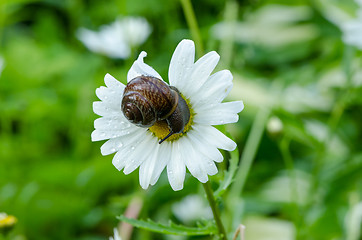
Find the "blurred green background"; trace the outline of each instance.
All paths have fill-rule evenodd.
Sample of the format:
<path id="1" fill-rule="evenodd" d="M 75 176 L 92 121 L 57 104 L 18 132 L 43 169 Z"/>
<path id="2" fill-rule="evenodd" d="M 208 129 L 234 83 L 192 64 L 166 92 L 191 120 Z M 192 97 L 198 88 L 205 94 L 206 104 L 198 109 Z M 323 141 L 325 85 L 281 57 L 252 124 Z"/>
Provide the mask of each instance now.
<path id="1" fill-rule="evenodd" d="M 96 117 L 92 110 L 92 102 L 96 100 L 95 89 L 103 84 L 103 77 L 108 72 L 125 84 L 127 71 L 142 49 L 149 53 L 145 61 L 166 78 L 170 59 L 173 51 L 180 40 L 191 37 L 180 2 L 161 0 L 113 0 L 109 1 L 83 0 L 56 1 L 2 0 L 0 4 L 0 55 L 4 60 L 4 68 L 0 77 L 0 211 L 13 215 L 18 219 L 18 224 L 7 234 L 6 239 L 108 239 L 118 222 L 115 216 L 122 214 L 135 196 L 145 199 L 139 217 L 165 222 L 169 219 L 183 223 L 171 207 L 189 194 L 203 194 L 197 181 L 188 174 L 183 191 L 173 192 L 164 173 L 156 185 L 144 192 L 138 184 L 138 170 L 127 176 L 117 171 L 111 163 L 112 156 L 101 156 L 99 149 L 103 142 L 92 143 L 90 137 Z M 228 231 L 232 232 L 236 222 L 246 225 L 246 240 L 323 239 L 362 239 L 360 235 L 362 212 L 361 200 L 362 186 L 362 70 L 361 51 L 344 44 L 338 23 L 354 16 L 357 5 L 353 1 L 321 0 L 316 1 L 258 0 L 233 1 L 199 0 L 193 3 L 206 51 L 216 50 L 222 56 L 217 71 L 228 67 L 234 75 L 234 88 L 228 100 L 243 100 L 246 108 L 240 114 L 239 123 L 226 127 L 237 142 L 241 156 L 252 125 L 260 112 L 267 112 L 264 132 L 236 212 L 241 213 L 235 221 L 225 210 L 223 216 L 226 220 Z M 154 29 L 147 41 L 132 52 L 128 60 L 116 60 L 89 51 L 74 35 L 80 26 L 98 31 L 100 26 L 114 21 L 119 16 L 144 16 Z M 132 239 L 208 239 L 209 237 L 177 237 L 155 234 L 142 230 L 135 230 Z M 220 174 L 211 178 L 216 187 L 228 167 L 227 160 L 229 155 L 225 153 L 226 161 L 219 165 Z M 221 203 L 222 212 L 228 206 Z M 192 221 L 188 225 L 193 226 L 196 222 Z"/>

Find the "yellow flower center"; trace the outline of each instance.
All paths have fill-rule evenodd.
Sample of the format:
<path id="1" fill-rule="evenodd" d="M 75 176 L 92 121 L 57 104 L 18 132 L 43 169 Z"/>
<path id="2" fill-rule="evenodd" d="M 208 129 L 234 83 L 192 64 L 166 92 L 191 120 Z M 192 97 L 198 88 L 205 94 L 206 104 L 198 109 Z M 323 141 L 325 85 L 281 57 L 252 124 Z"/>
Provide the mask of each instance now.
<path id="1" fill-rule="evenodd" d="M 17 220 L 14 216 L 10 215 L 6 215 L 5 217 L 0 219 L 0 228 L 10 227 L 14 225 L 17 221 Z"/>
<path id="2" fill-rule="evenodd" d="M 152 126 L 148 129 L 160 140 L 166 137 L 170 132 L 170 130 L 166 121 L 167 120 L 164 120 L 156 122 L 153 126 Z M 192 129 L 193 119 L 194 113 L 188 100 L 186 99 L 182 96 L 185 100 L 190 111 L 190 117 L 188 123 L 186 124 L 182 133 L 177 133 L 172 135 L 165 140 L 166 141 L 173 141 L 178 139 L 184 135 L 191 129 Z"/>

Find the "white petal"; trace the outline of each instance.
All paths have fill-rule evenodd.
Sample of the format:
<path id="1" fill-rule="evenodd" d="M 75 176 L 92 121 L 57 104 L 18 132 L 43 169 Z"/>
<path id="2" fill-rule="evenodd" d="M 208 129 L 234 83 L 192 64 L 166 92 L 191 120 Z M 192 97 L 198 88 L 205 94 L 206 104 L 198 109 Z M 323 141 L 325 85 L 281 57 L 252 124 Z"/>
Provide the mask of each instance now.
<path id="1" fill-rule="evenodd" d="M 150 133 L 145 133 L 141 139 L 139 139 L 139 143 L 135 142 L 135 144 L 131 146 L 130 145 L 131 153 L 127 156 L 126 156 L 128 159 L 126 163 L 126 165 L 123 171 L 126 175 L 132 172 L 137 168 L 145 161 L 149 160 L 150 155 L 154 149 L 154 148 L 158 143 L 157 139 L 149 134 Z"/>
<path id="2" fill-rule="evenodd" d="M 143 189 L 147 189 L 151 182 L 151 179 L 154 173 L 156 167 L 159 154 L 160 145 L 156 143 L 151 153 L 143 163 L 141 164 L 139 172 L 139 178 L 140 184 Z"/>
<path id="3" fill-rule="evenodd" d="M 193 176 L 197 178 L 200 182 L 205 183 L 208 179 L 207 174 L 204 168 L 203 169 L 202 159 L 203 155 L 192 145 L 187 135 L 179 139 L 180 144 L 181 154 L 184 160 L 187 167 L 187 168 Z"/>
<path id="4" fill-rule="evenodd" d="M 99 38 L 97 32 L 92 31 L 85 28 L 80 28 L 79 30 L 78 28 L 76 35 L 79 40 L 83 42 L 83 43 L 89 50 L 94 51 L 100 51 L 98 50 L 102 48 L 102 43 Z"/>
<path id="5" fill-rule="evenodd" d="M 218 170 L 214 162 L 213 158 L 209 157 L 210 153 L 208 151 L 213 152 L 211 151 L 216 150 L 219 154 L 220 152 L 213 146 L 211 146 L 206 143 L 202 143 L 202 142 L 196 140 L 195 136 L 192 136 L 196 134 L 189 134 L 191 133 L 190 131 L 187 135 L 188 140 L 191 145 L 197 154 L 197 159 L 191 160 L 192 162 L 198 161 L 196 168 L 199 166 L 209 175 L 213 175 L 217 173 L 219 171 Z M 201 173 L 201 177 L 197 179 L 201 178 L 200 182 L 207 181 L 207 175 L 205 179 L 205 177 L 204 173 Z M 190 165 L 191 164 L 186 162 L 188 169 Z M 222 160 L 222 155 L 221 157 L 221 162 Z"/>
<path id="6" fill-rule="evenodd" d="M 220 56 L 214 51 L 208 53 L 199 59 L 194 65 L 191 72 L 190 76 L 187 77 L 184 87 L 180 89 L 179 90 L 185 94 L 187 98 L 191 98 L 199 91 L 201 87 L 207 80 L 216 66 L 220 58 Z"/>
<path id="7" fill-rule="evenodd" d="M 125 136 L 124 135 L 122 139 L 124 143 L 123 147 L 119 149 L 117 153 L 115 155 L 112 161 L 112 163 L 119 171 L 126 166 L 128 160 L 132 152 L 134 152 L 135 147 L 132 147 L 138 145 L 140 141 L 140 139 L 143 139 L 144 135 L 146 132 L 144 129 L 138 128 L 138 131 L 133 132 L 128 135 Z"/>
<path id="8" fill-rule="evenodd" d="M 197 131 L 198 135 L 203 138 L 204 141 L 218 148 L 223 149 L 228 151 L 232 151 L 237 147 L 236 143 L 229 138 L 225 136 L 225 135 L 215 128 L 211 126 L 206 126 L 198 124 L 195 124 L 194 129 L 194 131 Z"/>
<path id="9" fill-rule="evenodd" d="M 157 164 L 156 168 L 155 168 L 151 179 L 151 183 L 149 184 L 153 185 L 156 183 L 160 176 L 163 170 L 166 166 L 170 160 L 171 156 L 172 147 L 172 143 L 166 141 L 161 144 L 160 145 L 159 153 L 158 155 Z"/>
<path id="10" fill-rule="evenodd" d="M 106 85 L 108 88 L 120 90 L 122 93 L 125 87 L 125 85 L 124 84 L 120 82 L 108 73 L 107 73 L 104 78 L 104 81 Z"/>
<path id="11" fill-rule="evenodd" d="M 184 85 L 188 82 L 187 80 L 189 76 L 188 75 L 194 64 L 195 50 L 194 42 L 190 40 L 182 40 L 178 45 L 175 50 L 173 54 L 170 62 L 169 71 L 169 79 L 170 85 L 182 89 Z"/>
<path id="12" fill-rule="evenodd" d="M 115 152 L 121 148 L 122 148 L 124 144 L 122 139 L 120 138 L 113 138 L 109 140 L 101 146 L 101 154 L 103 155 L 107 155 L 111 154 Z"/>
<path id="13" fill-rule="evenodd" d="M 214 162 L 215 161 L 213 161 L 205 156 L 206 157 L 202 159 L 202 161 L 203 167 L 208 175 L 215 175 L 218 171 L 218 170 Z"/>
<path id="14" fill-rule="evenodd" d="M 127 158 L 124 157 L 123 152 L 124 151 L 118 151 L 115 155 L 112 160 L 112 164 L 120 171 L 125 167 Z"/>
<path id="15" fill-rule="evenodd" d="M 233 123 L 238 121 L 238 113 L 243 110 L 244 106 L 242 101 L 236 101 L 232 102 L 222 103 L 216 104 L 204 105 L 203 107 L 196 110 L 195 110 L 197 113 L 194 118 L 194 122 L 197 123 L 208 125 L 217 125 L 224 124 Z"/>
<path id="16" fill-rule="evenodd" d="M 136 126 L 127 129 L 111 130 L 99 130 L 97 129 L 92 132 L 91 137 L 92 141 L 99 141 L 113 138 L 117 138 L 122 136 L 130 134 L 138 130 Z"/>
<path id="17" fill-rule="evenodd" d="M 123 93 L 123 92 L 113 90 L 115 89 L 110 89 L 103 86 L 100 86 L 102 87 L 96 89 L 96 93 L 97 97 L 108 104 L 109 106 L 110 107 L 116 110 L 121 109 L 121 104 Z"/>
<path id="18" fill-rule="evenodd" d="M 112 105 L 105 103 L 107 102 L 95 101 L 97 102 L 93 102 L 93 110 L 97 115 L 104 116 L 109 116 L 107 117 L 116 116 L 123 116 L 121 109 L 117 109 L 117 110 L 111 106 Z"/>
<path id="19" fill-rule="evenodd" d="M 171 157 L 169 162 L 167 166 L 167 172 L 169 181 L 171 186 L 174 191 L 178 191 L 182 189 L 183 187 L 185 176 L 186 170 L 184 161 L 182 157 L 181 156 L 181 152 L 184 149 L 180 149 L 179 142 L 180 141 L 176 141 L 172 143 L 172 148 Z"/>
<path id="20" fill-rule="evenodd" d="M 131 127 L 135 127 L 135 125 L 131 124 L 124 116 L 118 115 L 120 116 L 116 116 L 108 117 L 109 116 L 99 118 L 94 121 L 94 127 L 95 129 L 104 130 L 120 130 L 127 129 Z"/>
<path id="21" fill-rule="evenodd" d="M 223 156 L 220 152 L 215 146 L 211 145 L 206 142 L 204 142 L 202 137 L 198 135 L 199 134 L 195 131 L 192 130 L 187 133 L 187 134 L 193 146 L 197 146 L 197 149 L 201 152 L 206 156 L 216 162 L 222 162 L 223 160 Z"/>
<path id="22" fill-rule="evenodd" d="M 193 106 L 201 106 L 206 104 L 215 103 L 220 103 L 228 95 L 232 88 L 233 84 L 232 85 L 233 76 L 229 70 L 223 70 L 218 72 L 217 72 L 209 77 L 202 87 L 200 91 L 190 99 Z"/>
<path id="23" fill-rule="evenodd" d="M 162 79 L 160 75 L 151 67 L 148 65 L 144 63 L 143 58 L 147 56 L 147 53 L 143 51 L 139 54 L 139 55 L 138 59 L 134 62 L 132 66 L 128 72 L 127 77 L 127 82 L 128 82 L 135 78 L 139 76 L 150 76 Z"/>
<path id="24" fill-rule="evenodd" d="M 84 28 L 80 28 L 77 32 L 77 38 L 82 41 L 85 46 L 91 51 L 106 55 L 113 58 L 127 58 L 130 54 L 130 49 L 129 47 L 119 33 L 119 30 L 115 28 L 115 24 L 111 24 L 113 25 L 103 26 L 99 32 L 95 32 Z"/>

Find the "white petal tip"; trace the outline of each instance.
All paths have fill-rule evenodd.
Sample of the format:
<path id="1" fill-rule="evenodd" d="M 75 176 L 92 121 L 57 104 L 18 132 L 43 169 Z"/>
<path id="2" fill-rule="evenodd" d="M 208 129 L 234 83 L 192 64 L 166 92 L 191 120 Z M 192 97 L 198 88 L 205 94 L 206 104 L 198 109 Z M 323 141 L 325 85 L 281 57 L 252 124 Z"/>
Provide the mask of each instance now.
<path id="1" fill-rule="evenodd" d="M 177 45 L 181 46 L 182 45 L 184 47 L 194 47 L 194 42 L 192 40 L 188 39 L 184 39 Z"/>
<path id="2" fill-rule="evenodd" d="M 206 176 L 202 176 L 197 178 L 201 183 L 206 183 L 208 181 L 208 177 Z"/>
<path id="3" fill-rule="evenodd" d="M 144 59 L 147 55 L 147 52 L 143 51 L 139 54 L 138 60 L 141 60 L 143 63 L 143 57 Z"/>
<path id="4" fill-rule="evenodd" d="M 113 76 L 111 74 L 107 73 L 106 74 L 104 78 L 105 81 L 107 78 L 113 78 Z"/>
<path id="5" fill-rule="evenodd" d="M 244 104 L 243 101 L 238 101 L 240 104 L 239 108 L 237 113 L 241 112 L 244 108 Z"/>
<path id="6" fill-rule="evenodd" d="M 181 184 L 175 185 L 171 185 L 171 188 L 175 191 L 179 191 L 183 189 L 183 183 Z"/>
<path id="7" fill-rule="evenodd" d="M 234 141 L 232 141 L 228 144 L 228 148 L 224 150 L 230 151 L 234 151 L 236 149 L 237 145 Z"/>
<path id="8" fill-rule="evenodd" d="M 96 141 L 100 141 L 99 136 L 98 137 L 99 133 L 96 131 L 98 130 L 94 130 L 91 134 L 91 141 L 95 142 Z"/>

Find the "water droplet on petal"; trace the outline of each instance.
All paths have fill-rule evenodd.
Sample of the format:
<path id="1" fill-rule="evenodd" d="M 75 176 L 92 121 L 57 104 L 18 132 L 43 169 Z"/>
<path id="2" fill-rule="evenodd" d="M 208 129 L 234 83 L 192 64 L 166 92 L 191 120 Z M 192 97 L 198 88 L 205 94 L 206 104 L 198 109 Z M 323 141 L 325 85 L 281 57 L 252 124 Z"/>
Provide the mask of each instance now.
<path id="1" fill-rule="evenodd" d="M 114 152 L 117 150 L 114 148 L 112 148 L 111 151 Z"/>
<path id="2" fill-rule="evenodd" d="M 136 148 L 133 146 L 132 145 L 131 150 L 134 150 Z"/>

